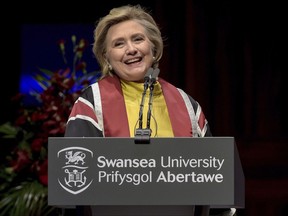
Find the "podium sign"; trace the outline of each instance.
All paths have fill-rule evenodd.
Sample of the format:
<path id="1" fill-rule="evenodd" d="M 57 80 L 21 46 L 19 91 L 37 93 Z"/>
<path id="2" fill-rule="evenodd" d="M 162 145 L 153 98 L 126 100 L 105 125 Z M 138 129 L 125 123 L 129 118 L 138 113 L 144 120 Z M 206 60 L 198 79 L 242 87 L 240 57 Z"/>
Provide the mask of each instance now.
<path id="1" fill-rule="evenodd" d="M 233 137 L 181 138 L 151 138 L 150 144 L 135 144 L 133 138 L 94 138 L 49 137 L 48 148 L 48 204 L 57 206 L 78 205 L 114 205 L 210 205 L 216 207 L 228 206 L 244 208 L 244 177 L 236 145 Z"/>

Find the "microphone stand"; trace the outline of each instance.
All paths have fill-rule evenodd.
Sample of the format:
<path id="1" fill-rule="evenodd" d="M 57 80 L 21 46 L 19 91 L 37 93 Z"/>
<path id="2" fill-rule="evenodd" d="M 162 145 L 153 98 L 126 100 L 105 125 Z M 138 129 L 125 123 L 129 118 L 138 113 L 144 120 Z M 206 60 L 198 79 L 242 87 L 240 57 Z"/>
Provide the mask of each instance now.
<path id="1" fill-rule="evenodd" d="M 144 103 L 145 97 L 148 87 L 148 82 L 150 78 L 149 77 L 147 82 L 146 80 L 144 83 L 144 90 L 142 94 L 142 97 L 140 105 L 139 116 L 139 129 L 142 129 L 143 119 L 143 113 Z"/>
<path id="2" fill-rule="evenodd" d="M 139 116 L 138 120 L 139 122 L 139 127 L 135 132 L 135 141 L 134 139 L 135 144 L 149 144 L 150 142 L 150 134 L 151 136 L 150 130 L 145 129 L 144 130 L 142 126 L 143 122 L 143 110 L 145 97 L 149 84 L 149 82 L 154 71 L 153 68 L 149 68 L 144 78 L 144 88 L 140 105 Z"/>
<path id="3" fill-rule="evenodd" d="M 140 128 L 136 129 L 135 136 L 135 141 L 134 139 L 135 144 L 150 144 L 150 139 L 152 131 L 151 132 L 150 125 L 151 116 L 152 106 L 152 100 L 153 96 L 154 84 L 156 83 L 156 79 L 160 71 L 158 68 L 154 70 L 152 68 L 152 76 L 150 76 L 149 90 L 150 90 L 148 106 L 147 117 L 147 125 L 145 129 L 142 128 L 142 120 L 143 114 L 142 112 L 140 117 L 140 112 L 139 114 L 139 118 L 141 117 L 141 125 L 140 122 L 140 118 L 139 121 L 139 127 Z M 144 84 L 144 89 L 145 95 L 147 88 L 145 91 L 145 82 Z M 142 108 L 140 104 L 140 111 L 141 109 Z M 142 101 L 143 99 L 143 94 L 142 96 Z"/>
<path id="4" fill-rule="evenodd" d="M 152 75 L 150 82 L 149 88 L 150 90 L 149 99 L 147 115 L 147 124 L 146 129 L 149 129 L 150 133 L 150 137 L 151 136 L 151 132 L 152 132 L 150 128 L 151 113 L 152 109 L 152 102 L 153 96 L 154 84 L 156 83 L 156 79 L 160 71 L 158 68 L 156 69 L 155 69 L 153 74 Z"/>

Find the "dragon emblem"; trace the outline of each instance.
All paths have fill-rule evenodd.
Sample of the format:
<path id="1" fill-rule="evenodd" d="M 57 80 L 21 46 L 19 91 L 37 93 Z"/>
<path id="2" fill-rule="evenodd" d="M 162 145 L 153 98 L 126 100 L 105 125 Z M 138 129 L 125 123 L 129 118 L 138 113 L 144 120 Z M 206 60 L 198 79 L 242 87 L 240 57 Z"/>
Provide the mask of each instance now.
<path id="1" fill-rule="evenodd" d="M 86 156 L 86 154 L 80 151 L 76 151 L 73 155 L 73 152 L 71 151 L 67 151 L 65 157 L 65 158 L 69 160 L 65 163 L 68 164 L 73 163 L 75 164 L 79 164 L 77 163 L 81 162 L 83 166 L 84 162 L 85 164 L 84 159 Z"/>

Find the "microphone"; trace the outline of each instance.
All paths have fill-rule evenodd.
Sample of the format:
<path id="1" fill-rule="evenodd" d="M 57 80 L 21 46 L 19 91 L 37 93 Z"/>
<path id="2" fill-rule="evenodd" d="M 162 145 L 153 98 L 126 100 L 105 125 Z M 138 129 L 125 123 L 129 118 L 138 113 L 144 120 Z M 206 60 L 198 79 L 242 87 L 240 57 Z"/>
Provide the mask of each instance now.
<path id="1" fill-rule="evenodd" d="M 143 119 L 143 112 L 145 96 L 148 88 L 151 77 L 153 72 L 153 68 L 149 68 L 144 77 L 144 89 L 142 95 L 141 104 L 140 102 L 139 118 L 138 116 L 139 124 L 139 129 L 142 129 Z"/>
<path id="2" fill-rule="evenodd" d="M 147 128 L 150 132 L 150 136 L 151 135 L 151 131 L 152 132 L 150 128 L 151 113 L 152 109 L 152 101 L 153 95 L 154 85 L 156 82 L 156 80 L 160 72 L 159 68 L 156 68 L 153 72 L 152 76 L 150 80 L 149 91 L 150 89 L 149 99 L 147 115 L 147 123 L 146 130 Z"/>
<path id="3" fill-rule="evenodd" d="M 139 112 L 139 116 L 138 119 L 139 123 L 139 127 L 135 132 L 135 144 L 146 144 L 150 142 L 150 128 L 149 130 L 145 129 L 144 130 L 142 126 L 143 124 L 143 112 L 144 104 L 146 93 L 150 83 L 151 83 L 152 76 L 154 72 L 154 70 L 153 68 L 149 68 L 144 77 L 144 89 L 142 95 Z"/>

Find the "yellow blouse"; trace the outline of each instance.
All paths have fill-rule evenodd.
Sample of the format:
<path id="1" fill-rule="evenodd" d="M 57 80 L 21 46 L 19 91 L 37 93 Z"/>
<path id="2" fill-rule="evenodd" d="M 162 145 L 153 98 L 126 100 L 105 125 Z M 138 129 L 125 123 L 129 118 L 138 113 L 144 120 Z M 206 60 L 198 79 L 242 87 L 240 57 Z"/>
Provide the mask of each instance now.
<path id="1" fill-rule="evenodd" d="M 150 127 L 152 131 L 151 137 L 174 137 L 174 136 L 166 104 L 162 91 L 160 83 L 156 81 L 153 93 L 152 111 L 151 114 Z M 139 126 L 139 120 L 138 122 L 140 105 L 142 97 L 143 89 L 143 83 L 129 82 L 121 80 L 121 85 L 124 97 L 125 103 L 128 119 L 130 134 L 131 137 L 134 137 L 135 131 Z M 146 128 L 147 122 L 147 116 L 149 97 L 150 90 L 148 88 L 145 98 L 143 109 L 143 128 Z"/>

